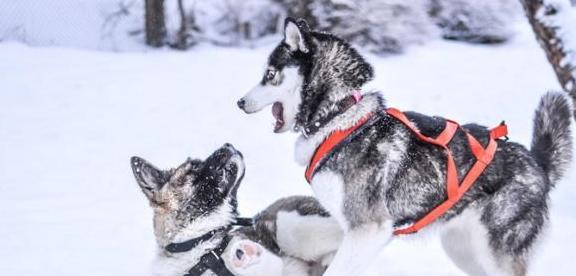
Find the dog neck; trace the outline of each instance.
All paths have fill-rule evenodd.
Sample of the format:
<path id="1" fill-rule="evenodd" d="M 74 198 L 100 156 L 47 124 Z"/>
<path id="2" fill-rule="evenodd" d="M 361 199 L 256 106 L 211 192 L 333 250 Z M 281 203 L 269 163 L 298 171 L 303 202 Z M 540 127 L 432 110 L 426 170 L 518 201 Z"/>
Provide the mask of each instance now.
<path id="1" fill-rule="evenodd" d="M 374 92 L 364 95 L 363 98 L 357 104 L 347 109 L 346 111 L 329 121 L 315 133 L 309 136 L 300 135 L 300 136 L 296 142 L 295 151 L 295 158 L 298 164 L 304 166 L 308 165 L 312 156 L 319 145 L 325 140 L 327 136 L 337 130 L 344 130 L 351 127 L 363 117 L 370 113 L 374 113 L 385 108 L 384 100 L 379 93 Z"/>
<path id="2" fill-rule="evenodd" d="M 237 215 L 234 208 L 230 202 L 227 202 L 209 215 L 204 217 L 197 218 L 183 229 L 173 236 L 170 241 L 158 243 L 160 249 L 157 257 L 152 267 L 153 275 L 172 276 L 183 276 L 193 266 L 199 262 L 202 256 L 220 245 L 225 233 L 215 233 L 212 237 L 200 242 L 189 250 L 178 253 L 169 252 L 166 248 L 169 244 L 182 243 L 199 238 L 211 232 L 219 229 L 223 229 L 235 223 Z"/>
<path id="3" fill-rule="evenodd" d="M 195 265 L 201 260 L 202 256 L 217 247 L 221 243 L 223 236 L 216 236 L 211 239 L 199 244 L 195 247 L 188 251 L 180 253 L 171 253 L 162 248 L 159 253 L 152 267 L 152 275 L 173 276 L 180 276 L 184 275 Z"/>

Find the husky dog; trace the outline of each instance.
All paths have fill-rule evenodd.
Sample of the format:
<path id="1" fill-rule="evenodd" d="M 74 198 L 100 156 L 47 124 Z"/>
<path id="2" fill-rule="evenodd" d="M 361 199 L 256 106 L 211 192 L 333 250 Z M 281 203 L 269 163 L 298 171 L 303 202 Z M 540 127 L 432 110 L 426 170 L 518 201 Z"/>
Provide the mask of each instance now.
<path id="1" fill-rule="evenodd" d="M 159 249 L 158 256 L 152 268 L 154 275 L 172 276 L 193 275 L 216 275 L 211 267 L 195 265 L 205 263 L 210 254 L 220 255 L 230 239 L 226 236 L 238 215 L 237 210 L 236 193 L 244 173 L 244 165 L 241 153 L 234 149 L 232 145 L 226 144 L 215 152 L 205 160 L 195 159 L 189 159 L 175 169 L 167 170 L 160 170 L 140 157 L 132 157 L 131 162 L 133 172 L 139 186 L 148 199 L 153 210 L 154 232 Z"/>
<path id="2" fill-rule="evenodd" d="M 278 133 L 293 129 L 303 132 L 296 142 L 296 160 L 303 165 L 307 165 L 315 151 L 327 136 L 337 130 L 349 129 L 369 113 L 374 114 L 369 121 L 325 156 L 311 180 L 311 186 L 317 199 L 338 222 L 345 233 L 341 244 L 325 275 L 361 275 L 376 255 L 391 239 L 395 227 L 413 224 L 446 199 L 446 154 L 441 148 L 421 141 L 408 127 L 383 111 L 386 107 L 383 97 L 378 93 L 367 93 L 355 104 L 341 104 L 361 89 L 365 83 L 373 78 L 373 69 L 356 50 L 344 41 L 330 34 L 311 31 L 305 21 L 288 18 L 285 22 L 284 38 L 271 54 L 262 80 L 245 96 L 238 101 L 238 106 L 247 113 L 257 112 L 270 104 L 276 121 L 274 131 Z M 570 130 L 571 112 L 570 102 L 560 94 L 548 93 L 541 100 L 535 114 L 532 146 L 529 150 L 517 143 L 498 140 L 498 149 L 491 163 L 458 203 L 430 226 L 440 230 L 442 244 L 448 255 L 460 269 L 471 275 L 526 275 L 532 249 L 547 223 L 549 192 L 562 175 L 571 159 L 572 141 Z M 475 161 L 467 141 L 465 130 L 476 137 L 484 147 L 488 141 L 489 129 L 476 124 L 467 124 L 457 131 L 449 146 L 457 166 L 458 175 L 464 176 Z M 432 117 L 413 112 L 407 112 L 408 119 L 425 135 L 435 138 L 444 128 L 446 120 L 440 117 Z"/>
<path id="3" fill-rule="evenodd" d="M 204 160 L 196 159 L 189 159 L 175 169 L 161 170 L 139 157 L 132 157 L 131 162 L 133 172 L 139 186 L 148 199 L 154 211 L 154 231 L 159 249 L 158 256 L 153 266 L 153 275 L 171 276 L 232 275 L 247 276 L 270 275 L 305 276 L 318 275 L 316 271 L 322 271 L 330 257 L 334 254 L 342 237 L 342 233 L 338 225 L 327 213 L 313 197 L 290 197 L 279 200 L 263 211 L 253 219 L 253 225 L 233 229 L 233 225 L 238 224 L 238 217 L 236 196 L 245 168 L 241 153 L 230 144 L 226 144 Z M 312 228 L 326 231 L 326 238 L 318 240 L 314 237 Z"/>

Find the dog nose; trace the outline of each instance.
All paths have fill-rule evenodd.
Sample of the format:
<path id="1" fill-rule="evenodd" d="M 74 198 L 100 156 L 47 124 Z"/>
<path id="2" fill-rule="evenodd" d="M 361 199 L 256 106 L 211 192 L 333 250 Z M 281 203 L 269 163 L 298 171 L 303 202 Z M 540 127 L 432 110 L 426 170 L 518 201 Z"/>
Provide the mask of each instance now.
<path id="1" fill-rule="evenodd" d="M 238 107 L 243 110 L 244 110 L 245 104 L 246 103 L 244 99 L 243 98 L 241 99 L 237 102 Z"/>

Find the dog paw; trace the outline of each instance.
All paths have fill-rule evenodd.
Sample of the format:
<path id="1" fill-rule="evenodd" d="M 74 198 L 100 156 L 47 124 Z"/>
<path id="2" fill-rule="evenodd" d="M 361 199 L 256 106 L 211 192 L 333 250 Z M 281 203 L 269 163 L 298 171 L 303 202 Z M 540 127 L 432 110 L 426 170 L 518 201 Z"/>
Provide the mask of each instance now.
<path id="1" fill-rule="evenodd" d="M 242 240 L 232 244 L 229 253 L 229 258 L 231 261 L 231 265 L 236 269 L 240 270 L 245 269 L 250 266 L 254 264 L 259 262 L 260 257 L 262 254 L 263 250 L 262 246 L 257 243 L 247 240 Z"/>

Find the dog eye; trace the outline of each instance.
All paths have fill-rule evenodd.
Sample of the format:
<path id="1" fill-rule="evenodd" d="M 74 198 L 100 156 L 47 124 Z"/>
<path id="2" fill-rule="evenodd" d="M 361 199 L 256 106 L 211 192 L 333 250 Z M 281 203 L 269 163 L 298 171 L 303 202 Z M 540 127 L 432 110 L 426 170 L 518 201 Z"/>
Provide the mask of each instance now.
<path id="1" fill-rule="evenodd" d="M 274 70 L 269 70 L 271 69 L 267 70 L 266 75 L 266 80 L 269 81 L 273 80 L 274 79 L 276 75 L 276 71 Z"/>

